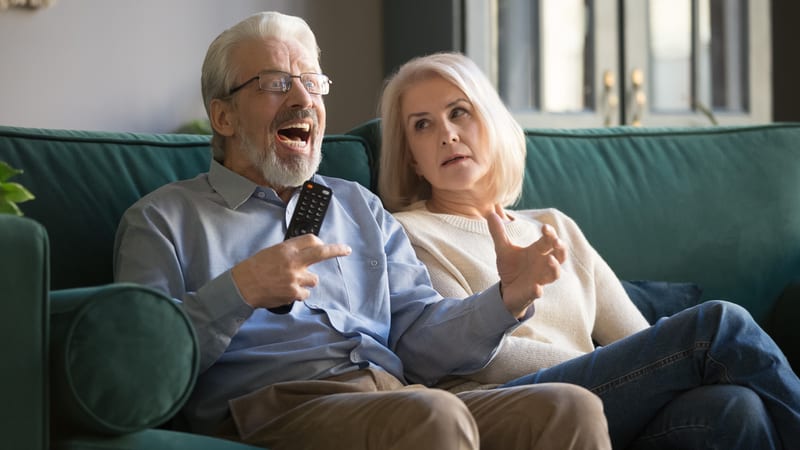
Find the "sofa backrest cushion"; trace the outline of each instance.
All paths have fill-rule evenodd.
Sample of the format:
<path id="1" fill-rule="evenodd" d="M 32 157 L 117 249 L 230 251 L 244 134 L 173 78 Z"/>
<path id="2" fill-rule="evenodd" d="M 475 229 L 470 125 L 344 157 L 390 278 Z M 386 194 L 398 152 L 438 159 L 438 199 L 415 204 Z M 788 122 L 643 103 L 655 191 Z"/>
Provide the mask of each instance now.
<path id="1" fill-rule="evenodd" d="M 771 124 L 762 126 L 650 129 L 619 128 L 579 130 L 527 130 L 528 154 L 523 197 L 517 208 L 556 207 L 574 219 L 594 246 L 621 278 L 670 281 L 691 281 L 702 286 L 704 299 L 727 299 L 744 306 L 762 323 L 781 292 L 800 276 L 800 124 Z"/>
<path id="2" fill-rule="evenodd" d="M 112 282 L 112 253 L 114 236 L 120 217 L 127 208 L 142 196 L 163 185 L 176 180 L 190 178 L 208 170 L 211 155 L 208 136 L 179 134 L 145 134 L 113 132 L 37 129 L 0 126 L 0 159 L 25 172 L 12 180 L 24 184 L 37 198 L 20 205 L 25 215 L 42 223 L 48 232 L 51 248 L 51 288 L 58 289 L 105 284 Z M 320 173 L 356 181 L 368 187 L 372 184 L 370 172 L 371 157 L 362 138 L 352 136 L 325 136 Z"/>

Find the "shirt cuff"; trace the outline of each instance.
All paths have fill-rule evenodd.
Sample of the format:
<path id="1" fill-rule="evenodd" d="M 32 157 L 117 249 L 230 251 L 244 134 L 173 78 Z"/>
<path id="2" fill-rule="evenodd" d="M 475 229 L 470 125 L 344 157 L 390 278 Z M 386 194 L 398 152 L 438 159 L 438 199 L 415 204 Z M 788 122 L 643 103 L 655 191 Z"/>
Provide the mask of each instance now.
<path id="1" fill-rule="evenodd" d="M 233 279 L 231 270 L 228 270 L 209 282 L 197 291 L 198 300 L 203 303 L 204 308 L 208 313 L 208 319 L 212 321 L 231 319 L 238 323 L 245 321 L 253 314 L 254 308 L 245 302 Z"/>

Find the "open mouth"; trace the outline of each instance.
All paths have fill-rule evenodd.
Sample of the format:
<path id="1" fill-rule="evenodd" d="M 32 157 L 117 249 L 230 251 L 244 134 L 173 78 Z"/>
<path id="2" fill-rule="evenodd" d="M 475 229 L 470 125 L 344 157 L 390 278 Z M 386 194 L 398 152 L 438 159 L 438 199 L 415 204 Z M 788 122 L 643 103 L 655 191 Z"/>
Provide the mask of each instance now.
<path id="1" fill-rule="evenodd" d="M 282 142 L 290 145 L 297 146 L 305 145 L 308 141 L 310 136 L 310 124 L 306 123 L 294 123 L 296 124 L 291 124 L 279 129 L 277 133 L 278 139 Z"/>
<path id="2" fill-rule="evenodd" d="M 467 158 L 468 157 L 460 155 L 456 155 L 444 161 L 441 165 L 443 167 L 457 162 Z"/>

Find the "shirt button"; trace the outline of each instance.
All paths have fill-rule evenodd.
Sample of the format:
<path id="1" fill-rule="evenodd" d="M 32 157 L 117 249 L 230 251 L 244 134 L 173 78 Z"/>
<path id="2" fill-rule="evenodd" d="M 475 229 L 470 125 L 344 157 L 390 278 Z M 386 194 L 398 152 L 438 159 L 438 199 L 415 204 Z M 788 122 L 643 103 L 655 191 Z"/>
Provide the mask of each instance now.
<path id="1" fill-rule="evenodd" d="M 259 191 L 256 195 L 257 195 L 257 197 L 262 199 L 265 198 L 266 194 L 263 192 Z"/>
<path id="2" fill-rule="evenodd" d="M 378 261 L 376 260 L 370 260 L 370 263 L 369 261 L 370 266 L 375 267 L 378 265 Z"/>

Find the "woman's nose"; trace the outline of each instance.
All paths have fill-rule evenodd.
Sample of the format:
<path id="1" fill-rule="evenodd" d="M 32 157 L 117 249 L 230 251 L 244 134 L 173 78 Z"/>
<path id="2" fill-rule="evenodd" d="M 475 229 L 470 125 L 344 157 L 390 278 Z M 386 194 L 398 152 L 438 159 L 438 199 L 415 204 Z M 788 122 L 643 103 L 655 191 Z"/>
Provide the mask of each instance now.
<path id="1" fill-rule="evenodd" d="M 450 127 L 445 127 L 444 135 L 441 143 L 443 147 L 449 144 L 457 143 L 459 139 L 457 133 Z"/>

